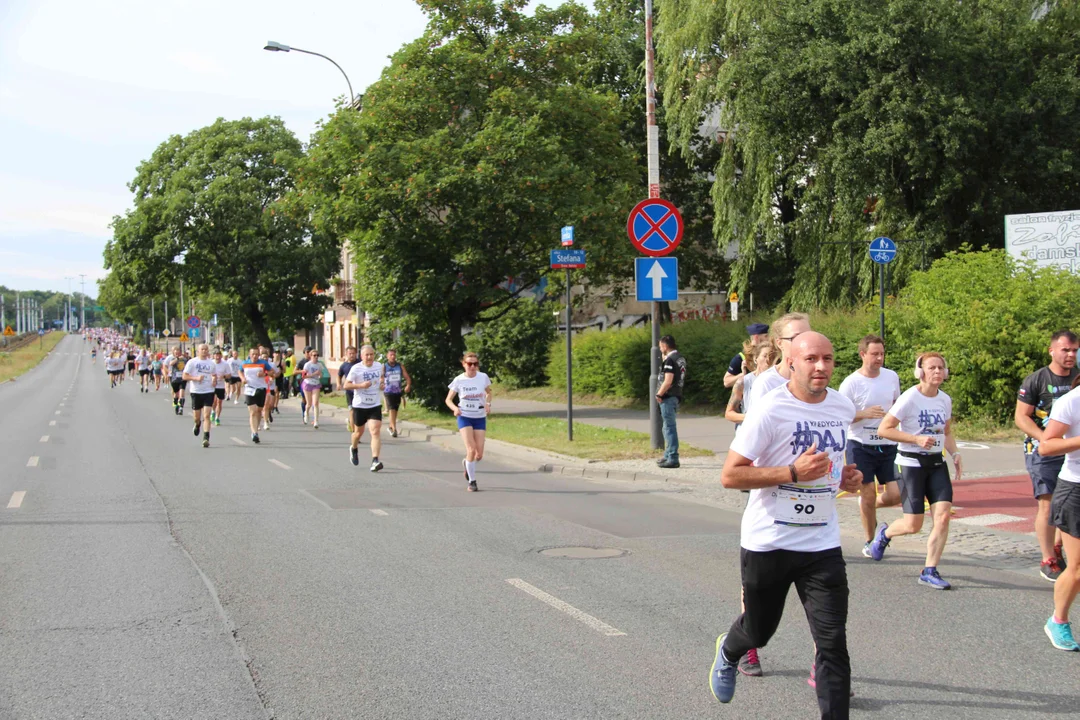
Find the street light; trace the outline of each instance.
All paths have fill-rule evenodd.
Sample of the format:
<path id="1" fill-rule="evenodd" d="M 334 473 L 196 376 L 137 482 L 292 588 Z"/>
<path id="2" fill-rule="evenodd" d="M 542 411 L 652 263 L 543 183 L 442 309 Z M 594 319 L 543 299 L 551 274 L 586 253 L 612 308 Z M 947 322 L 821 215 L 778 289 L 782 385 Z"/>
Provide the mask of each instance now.
<path id="1" fill-rule="evenodd" d="M 322 54 L 293 47 L 274 41 L 268 41 L 263 50 L 275 52 L 287 52 L 294 51 L 320 57 L 326 59 L 337 67 L 345 78 L 348 86 L 348 105 L 352 105 L 356 99 L 352 89 L 351 83 L 345 71 L 332 59 Z"/>

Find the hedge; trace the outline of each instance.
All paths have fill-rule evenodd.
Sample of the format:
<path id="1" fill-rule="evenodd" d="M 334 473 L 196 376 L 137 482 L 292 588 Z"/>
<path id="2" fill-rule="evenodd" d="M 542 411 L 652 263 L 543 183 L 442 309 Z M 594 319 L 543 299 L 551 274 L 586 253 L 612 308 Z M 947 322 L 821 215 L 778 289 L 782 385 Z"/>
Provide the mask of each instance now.
<path id="1" fill-rule="evenodd" d="M 911 370 L 918 352 L 940 350 L 948 360 L 951 376 L 943 388 L 954 400 L 954 412 L 959 416 L 987 418 L 1006 424 L 1012 416 L 1017 389 L 1023 377 L 1048 362 L 1049 335 L 1061 328 L 1080 329 L 1080 280 L 1067 271 L 1035 268 L 1011 259 L 1003 250 L 962 250 L 935 261 L 928 271 L 914 273 L 902 293 L 887 304 L 887 366 L 897 370 L 904 388 L 916 383 Z M 648 327 L 585 333 L 573 338 L 574 386 L 579 392 L 645 400 L 648 394 L 650 332 Z M 728 364 L 746 338 L 743 322 L 690 321 L 662 327 L 662 334 L 672 334 L 689 365 L 684 399 L 691 404 L 724 404 L 730 393 L 721 383 Z M 837 358 L 832 387 L 860 366 L 856 345 L 864 335 L 879 332 L 878 308 L 870 304 L 855 311 L 810 312 L 812 326 L 832 339 Z M 557 340 L 550 347 L 547 374 L 554 384 L 565 388 L 565 343 Z"/>

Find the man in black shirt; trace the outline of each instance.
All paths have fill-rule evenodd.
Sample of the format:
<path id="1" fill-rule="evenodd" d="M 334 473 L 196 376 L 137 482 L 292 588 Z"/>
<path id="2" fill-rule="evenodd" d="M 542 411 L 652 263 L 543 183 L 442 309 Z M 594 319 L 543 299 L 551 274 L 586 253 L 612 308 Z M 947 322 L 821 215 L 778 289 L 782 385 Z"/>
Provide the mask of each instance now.
<path id="1" fill-rule="evenodd" d="M 1072 389 L 1072 385 L 1080 371 L 1075 367 L 1080 340 L 1076 334 L 1068 330 L 1061 330 L 1053 334 L 1049 348 L 1050 364 L 1027 376 L 1021 385 L 1014 414 L 1015 425 L 1026 433 L 1024 444 L 1026 466 L 1030 476 L 1038 506 L 1035 522 L 1035 532 L 1043 558 L 1039 571 L 1045 579 L 1054 583 L 1067 566 L 1062 552 L 1061 535 L 1049 522 L 1051 501 L 1065 456 L 1043 457 L 1037 451 L 1054 402 Z M 1069 558 L 1069 562 L 1080 562 L 1080 558 Z"/>
<path id="2" fill-rule="evenodd" d="M 659 404 L 663 423 L 663 433 L 665 441 L 665 454 L 658 464 L 660 468 L 676 468 L 680 466 L 678 454 L 678 440 L 676 424 L 676 412 L 682 398 L 686 369 L 686 361 L 677 350 L 674 338 L 670 335 L 666 335 L 659 340 L 659 346 L 663 359 L 658 379 L 659 386 L 657 390 L 656 400 Z"/>

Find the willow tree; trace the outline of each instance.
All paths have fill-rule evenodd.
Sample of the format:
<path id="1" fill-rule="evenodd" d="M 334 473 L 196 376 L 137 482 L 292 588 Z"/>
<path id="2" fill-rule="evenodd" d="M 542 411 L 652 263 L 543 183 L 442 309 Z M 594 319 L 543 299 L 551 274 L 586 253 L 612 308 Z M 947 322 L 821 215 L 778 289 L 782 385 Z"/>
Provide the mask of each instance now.
<path id="1" fill-rule="evenodd" d="M 898 279 L 923 263 L 923 249 L 931 259 L 966 243 L 1003 247 L 1003 214 L 1071 208 L 1080 189 L 1080 169 L 1075 150 L 1080 140 L 1080 44 L 1080 7 L 1077 3 L 1036 0 L 883 0 L 874 4 L 818 0 L 791 3 L 739 0 L 663 0 L 658 24 L 660 63 L 673 130 L 686 150 L 706 118 L 715 117 L 727 131 L 713 189 L 716 237 L 722 245 L 734 239 L 741 249 L 732 274 L 737 285 L 772 286 L 777 299 L 790 286 L 789 303 L 801 304 L 867 294 L 873 283 L 864 243 L 878 234 L 925 243 L 901 248 Z"/>

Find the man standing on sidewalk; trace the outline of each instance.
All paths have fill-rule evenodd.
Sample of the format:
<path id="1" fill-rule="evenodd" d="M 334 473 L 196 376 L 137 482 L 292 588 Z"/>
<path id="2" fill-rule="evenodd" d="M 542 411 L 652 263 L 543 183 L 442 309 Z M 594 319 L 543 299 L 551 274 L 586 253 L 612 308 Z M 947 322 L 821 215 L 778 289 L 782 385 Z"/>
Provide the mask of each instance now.
<path id="1" fill-rule="evenodd" d="M 839 392 L 854 403 L 856 415 L 850 428 L 846 459 L 857 466 L 863 477 L 860 499 L 860 512 L 866 540 L 863 550 L 864 557 L 871 557 L 869 548 L 877 526 L 876 507 L 891 507 L 899 504 L 901 499 L 896 474 L 897 444 L 880 436 L 877 431 L 882 420 L 901 394 L 899 378 L 896 372 L 883 367 L 885 352 L 884 339 L 875 335 L 868 335 L 860 340 L 858 348 L 863 367 L 847 377 L 840 385 Z M 875 476 L 884 493 L 878 497 L 875 487 Z"/>
<path id="2" fill-rule="evenodd" d="M 1037 505 L 1035 532 L 1043 558 L 1040 568 L 1041 576 L 1054 583 L 1067 566 L 1062 552 L 1061 531 L 1054 528 L 1049 522 L 1051 501 L 1064 460 L 1064 455 L 1043 458 L 1038 451 L 1054 402 L 1071 390 L 1073 381 L 1080 372 L 1076 367 L 1077 353 L 1080 343 L 1076 334 L 1068 330 L 1060 330 L 1052 335 L 1049 348 L 1050 364 L 1027 376 L 1019 389 L 1014 416 L 1014 424 L 1026 433 L 1024 444 L 1025 462 L 1032 483 Z M 1069 558 L 1073 562 L 1078 562 L 1077 558 Z"/>
<path id="3" fill-rule="evenodd" d="M 658 463 L 659 467 L 669 469 L 680 467 L 678 452 L 678 439 L 676 423 L 677 406 L 681 403 L 686 370 L 686 361 L 677 350 L 674 338 L 670 335 L 666 335 L 659 340 L 659 348 L 663 357 L 662 365 L 658 379 L 659 385 L 655 399 L 659 403 L 663 426 L 663 434 L 665 441 L 665 452 L 663 457 Z"/>
<path id="4" fill-rule="evenodd" d="M 748 371 L 753 372 L 753 361 L 745 356 L 744 352 L 740 351 L 731 361 L 723 379 L 724 388 L 732 388 L 738 379 L 744 376 Z M 750 345 L 755 346 L 768 340 L 769 325 L 761 323 L 755 323 L 746 327 L 750 340 Z"/>

